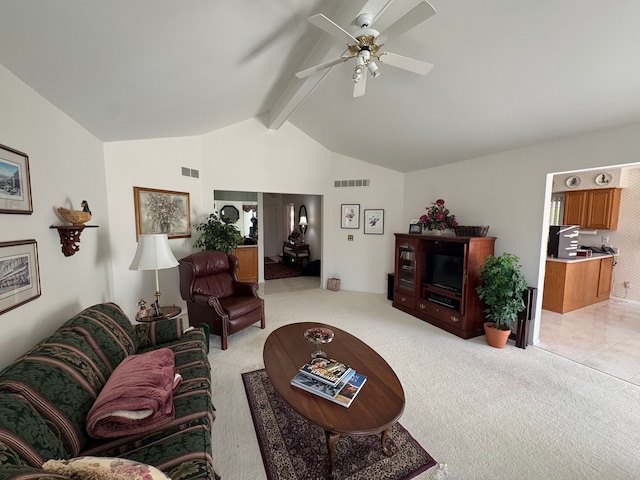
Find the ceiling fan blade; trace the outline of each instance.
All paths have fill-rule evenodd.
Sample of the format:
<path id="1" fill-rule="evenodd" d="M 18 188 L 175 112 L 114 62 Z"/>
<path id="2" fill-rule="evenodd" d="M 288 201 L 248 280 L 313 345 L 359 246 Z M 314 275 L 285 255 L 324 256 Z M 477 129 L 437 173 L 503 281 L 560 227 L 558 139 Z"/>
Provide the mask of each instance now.
<path id="1" fill-rule="evenodd" d="M 348 44 L 359 44 L 356 38 L 328 18 L 322 14 L 317 14 L 308 18 L 308 21 L 317 27 L 336 38 L 340 40 L 344 41 Z"/>
<path id="2" fill-rule="evenodd" d="M 378 57 L 378 60 L 383 64 L 389 65 L 409 71 L 423 75 L 425 75 L 432 69 L 434 65 L 426 62 L 395 54 L 386 52 L 382 52 Z"/>
<path id="3" fill-rule="evenodd" d="M 354 84 L 354 88 L 353 95 L 354 98 L 362 96 L 365 94 L 366 86 L 367 71 L 365 70 L 360 81 Z"/>
<path id="4" fill-rule="evenodd" d="M 354 57 L 349 55 L 345 55 L 336 59 L 322 63 L 299 72 L 294 75 L 299 78 L 305 78 L 313 74 L 325 69 L 336 65 L 344 62 Z"/>
<path id="5" fill-rule="evenodd" d="M 428 19 L 436 13 L 434 7 L 426 1 L 422 1 L 418 5 L 408 12 L 376 37 L 378 43 L 381 44 L 402 34 Z"/>

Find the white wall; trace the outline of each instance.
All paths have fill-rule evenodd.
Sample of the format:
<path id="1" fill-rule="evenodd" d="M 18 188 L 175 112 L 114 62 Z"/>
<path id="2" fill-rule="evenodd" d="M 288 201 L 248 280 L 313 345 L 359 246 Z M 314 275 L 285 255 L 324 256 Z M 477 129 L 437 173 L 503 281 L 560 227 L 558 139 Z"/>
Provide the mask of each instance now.
<path id="1" fill-rule="evenodd" d="M 111 209 L 111 236 L 114 285 L 114 299 L 132 319 L 135 315 L 137 302 L 143 297 L 148 303 L 154 301 L 155 285 L 155 274 L 151 271 L 130 271 L 129 267 L 137 248 L 133 186 L 190 193 L 191 224 L 203 215 L 202 200 L 202 179 L 182 176 L 181 166 L 201 170 L 201 137 L 176 137 L 172 138 L 104 143 L 104 151 L 109 200 Z M 185 305 L 179 294 L 179 273 L 177 268 L 158 271 L 162 305 Z M 169 244 L 177 260 L 194 252 L 192 244 L 197 237 L 192 234 L 191 238 L 170 239 Z"/>
<path id="2" fill-rule="evenodd" d="M 325 204 L 319 210 L 323 224 L 322 238 L 313 240 L 316 258 L 322 258 L 324 286 L 328 274 L 341 273 L 343 290 L 386 292 L 386 274 L 393 269 L 393 232 L 403 224 L 400 220 L 402 209 L 401 194 L 403 174 L 342 156 L 336 156 L 290 124 L 286 124 L 278 131 L 267 130 L 259 119 L 252 119 L 197 137 L 190 137 L 114 142 L 104 144 L 107 185 L 112 215 L 110 237 L 111 241 L 115 299 L 130 316 L 134 316 L 137 302 L 141 297 L 150 302 L 155 290 L 153 273 L 127 270 L 136 250 L 133 186 L 190 192 L 192 224 L 201 221 L 214 209 L 213 190 L 275 192 L 294 195 L 301 199 L 314 195 L 323 196 Z M 355 242 L 346 242 L 346 230 L 340 230 L 339 213 L 341 203 L 360 203 L 363 208 L 384 208 L 386 222 L 384 235 L 362 235 L 363 227 L 354 232 Z M 185 307 L 179 293 L 178 268 L 160 271 L 160 284 L 163 305 L 173 303 Z M 198 234 L 193 231 L 192 238 L 169 240 L 176 259 L 193 253 L 192 245 Z M 333 180 L 343 178 L 371 178 L 371 187 L 334 189 Z M 200 178 L 183 177 L 180 170 L 183 166 L 200 170 Z M 265 228 L 259 224 L 259 232 Z"/>
<path id="3" fill-rule="evenodd" d="M 338 274 L 341 280 L 341 289 L 382 293 L 387 291 L 387 274 L 394 271 L 394 250 L 395 240 L 394 233 L 408 231 L 408 223 L 402 218 L 403 206 L 402 198 L 404 174 L 337 154 L 333 154 L 332 171 L 332 178 L 336 180 L 361 179 L 370 179 L 370 187 L 332 187 L 325 198 L 324 213 L 325 250 L 331 255 L 324 254 L 324 275 Z M 365 209 L 384 209 L 384 235 L 364 234 L 363 218 Z M 341 204 L 360 204 L 360 229 L 341 229 Z M 354 241 L 348 241 L 348 235 L 353 235 Z"/>
<path id="4" fill-rule="evenodd" d="M 110 258 L 109 217 L 103 160 L 102 143 L 7 70 L 4 66 L 0 65 L 0 143 L 25 153 L 29 156 L 29 161 L 33 207 L 33 215 L 0 214 L 0 242 L 33 239 L 37 241 L 42 294 L 40 298 L 0 315 L 2 330 L 0 337 L 0 369 L 57 328 L 65 320 L 82 309 L 97 303 L 110 300 L 109 285 Z M 87 224 L 100 226 L 95 229 L 87 229 L 81 234 L 80 251 L 67 258 L 62 254 L 58 232 L 48 226 L 62 224 L 55 211 L 58 206 L 79 209 L 81 201 L 87 199 L 94 218 Z"/>
<path id="5" fill-rule="evenodd" d="M 489 236 L 497 236 L 496 253 L 509 252 L 519 256 L 529 285 L 538 287 L 541 293 L 544 279 L 544 258 L 546 251 L 547 210 L 551 191 L 551 173 L 613 165 L 632 164 L 640 159 L 640 123 L 630 126 L 573 137 L 474 159 L 454 164 L 408 173 L 405 178 L 404 189 L 405 208 L 404 217 L 406 221 L 423 213 L 424 207 L 438 198 L 444 198 L 449 208 L 458 218 L 461 225 L 490 225 Z M 538 323 L 542 296 L 539 294 L 536 320 L 532 334 L 532 340 L 537 343 Z"/>

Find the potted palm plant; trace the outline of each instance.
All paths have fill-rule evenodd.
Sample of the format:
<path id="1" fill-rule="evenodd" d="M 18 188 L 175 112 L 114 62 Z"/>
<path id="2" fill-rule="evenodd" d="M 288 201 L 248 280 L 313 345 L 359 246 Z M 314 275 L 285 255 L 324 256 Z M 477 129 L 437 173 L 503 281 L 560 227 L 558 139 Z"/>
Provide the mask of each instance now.
<path id="1" fill-rule="evenodd" d="M 488 322 L 484 323 L 484 327 L 488 344 L 497 348 L 504 348 L 510 333 L 512 324 L 517 320 L 517 314 L 526 308 L 524 303 L 523 296 L 528 287 L 526 280 L 521 270 L 518 257 L 509 253 L 504 253 L 499 256 L 487 256 L 485 262 L 480 268 L 480 284 L 476 288 L 479 298 L 484 301 L 487 307 L 485 311 Z"/>
<path id="2" fill-rule="evenodd" d="M 232 224 L 230 219 L 224 216 L 219 217 L 214 213 L 210 214 L 205 222 L 194 225 L 194 228 L 202 234 L 195 243 L 193 248 L 202 248 L 202 250 L 211 250 L 222 251 L 230 255 L 242 241 L 241 233 L 236 226 Z"/>

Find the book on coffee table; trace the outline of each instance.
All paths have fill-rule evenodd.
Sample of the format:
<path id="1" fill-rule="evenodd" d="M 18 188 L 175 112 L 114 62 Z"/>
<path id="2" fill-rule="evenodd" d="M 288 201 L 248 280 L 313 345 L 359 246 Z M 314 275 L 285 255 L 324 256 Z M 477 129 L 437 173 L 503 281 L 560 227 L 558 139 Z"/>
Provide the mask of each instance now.
<path id="1" fill-rule="evenodd" d="M 339 384 L 343 383 L 347 376 L 351 374 L 352 370 L 349 366 L 334 359 L 316 358 L 299 368 L 299 372 L 331 386 L 336 386 Z"/>
<path id="2" fill-rule="evenodd" d="M 345 407 L 349 407 L 366 382 L 367 377 L 356 372 L 347 382 L 332 401 Z"/>
<path id="3" fill-rule="evenodd" d="M 345 407 L 349 407 L 353 400 L 359 392 L 366 380 L 366 376 L 358 374 L 352 368 L 345 381 L 335 386 L 331 386 L 314 379 L 302 373 L 298 373 L 291 381 L 292 385 L 331 401 Z"/>

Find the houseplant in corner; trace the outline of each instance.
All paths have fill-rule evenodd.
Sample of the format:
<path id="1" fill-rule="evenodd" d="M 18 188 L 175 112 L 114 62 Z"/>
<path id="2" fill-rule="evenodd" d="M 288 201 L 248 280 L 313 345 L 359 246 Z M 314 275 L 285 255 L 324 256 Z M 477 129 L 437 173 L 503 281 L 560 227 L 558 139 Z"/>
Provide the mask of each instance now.
<path id="1" fill-rule="evenodd" d="M 195 224 L 194 228 L 202 234 L 194 244 L 194 248 L 202 248 L 202 250 L 213 250 L 222 251 L 230 255 L 242 241 L 241 233 L 236 226 L 231 223 L 229 218 L 222 216 L 220 219 L 214 212 L 208 216 L 206 222 Z"/>
<path id="2" fill-rule="evenodd" d="M 485 262 L 480 268 L 480 284 L 476 288 L 477 293 L 487 306 L 485 310 L 487 321 L 484 326 L 488 344 L 497 348 L 504 348 L 511 330 L 511 326 L 517 319 L 517 314 L 525 309 L 523 295 L 528 287 L 526 280 L 521 270 L 518 257 L 509 253 L 504 253 L 498 257 L 492 256 L 486 257 Z"/>

